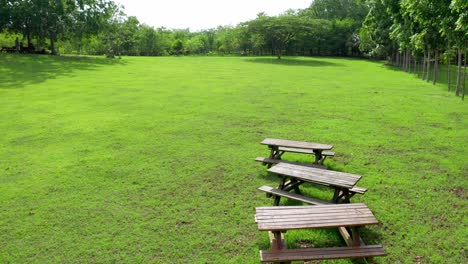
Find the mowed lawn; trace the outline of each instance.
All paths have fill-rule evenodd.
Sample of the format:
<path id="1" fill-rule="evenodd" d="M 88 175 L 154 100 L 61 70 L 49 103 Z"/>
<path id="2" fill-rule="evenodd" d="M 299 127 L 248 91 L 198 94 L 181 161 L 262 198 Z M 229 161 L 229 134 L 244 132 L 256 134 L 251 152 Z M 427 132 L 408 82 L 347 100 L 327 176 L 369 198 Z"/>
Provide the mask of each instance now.
<path id="1" fill-rule="evenodd" d="M 325 162 L 332 169 L 364 175 L 358 185 L 370 189 L 366 194 L 353 197 L 352 202 L 365 202 L 382 223 L 363 230 L 363 240 L 370 244 L 382 244 L 389 255 L 373 259 L 378 263 L 413 263 L 419 255 L 424 263 L 462 263 L 466 262 L 467 210 L 468 105 L 441 86 L 434 86 L 406 73 L 389 68 L 382 63 L 353 59 L 319 58 L 286 58 L 280 61 L 273 58 L 235 57 L 127 57 L 114 61 L 101 58 L 84 58 L 10 55 L 0 54 L 0 263 L 259 263 L 258 249 L 269 249 L 268 233 L 258 231 L 254 221 L 255 207 L 271 205 L 272 201 L 256 189 L 263 185 L 277 186 L 278 178 L 254 161 L 255 157 L 268 155 L 268 148 L 258 143 L 267 137 L 309 141 L 333 144 L 336 157 Z M 335 230 L 318 231 L 290 231 L 285 234 L 289 247 L 311 246 L 322 247 L 345 245 Z M 304 193 L 329 199 L 333 195 L 330 189 L 305 186 Z M 287 154 L 293 160 L 308 161 L 310 157 Z M 352 263 L 349 259 L 336 263 Z"/>

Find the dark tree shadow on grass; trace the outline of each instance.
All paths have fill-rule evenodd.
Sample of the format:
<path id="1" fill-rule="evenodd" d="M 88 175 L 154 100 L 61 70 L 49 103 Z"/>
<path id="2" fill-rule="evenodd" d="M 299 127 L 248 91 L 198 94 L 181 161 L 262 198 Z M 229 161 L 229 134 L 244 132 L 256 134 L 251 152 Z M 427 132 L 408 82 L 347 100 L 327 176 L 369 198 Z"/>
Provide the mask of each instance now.
<path id="1" fill-rule="evenodd" d="M 326 61 L 310 59 L 311 58 L 304 59 L 300 59 L 292 57 L 283 57 L 282 59 L 272 58 L 251 58 L 246 60 L 246 61 L 255 63 L 259 63 L 275 65 L 288 66 L 304 66 L 314 67 L 337 66 L 344 66 L 343 64 Z"/>
<path id="2" fill-rule="evenodd" d="M 379 62 L 384 68 L 392 71 L 401 72 L 413 75 L 414 77 L 418 79 L 422 82 L 426 82 L 432 84 L 433 82 L 433 69 L 434 65 L 431 63 L 430 76 L 430 81 L 422 80 L 422 72 L 421 65 L 419 64 L 416 72 L 414 69 L 414 64 L 411 64 L 411 72 L 406 72 L 402 69 L 398 67 L 385 62 Z M 443 85 L 438 87 L 443 90 L 448 91 L 448 78 L 447 65 L 439 64 L 437 72 L 437 79 L 436 84 Z M 451 92 L 455 92 L 457 73 L 457 66 L 452 63 L 450 70 L 451 88 Z M 463 68 L 462 73 L 463 75 Z"/>
<path id="3" fill-rule="evenodd" d="M 70 56 L 57 56 L 35 55 L 11 54 L 0 54 L 0 89 L 13 89 L 22 88 L 26 85 L 41 83 L 49 79 L 53 79 L 59 76 L 72 76 L 77 71 L 86 71 L 95 70 L 101 67 L 119 64 L 125 64 L 126 62 L 120 60 L 92 57 Z"/>

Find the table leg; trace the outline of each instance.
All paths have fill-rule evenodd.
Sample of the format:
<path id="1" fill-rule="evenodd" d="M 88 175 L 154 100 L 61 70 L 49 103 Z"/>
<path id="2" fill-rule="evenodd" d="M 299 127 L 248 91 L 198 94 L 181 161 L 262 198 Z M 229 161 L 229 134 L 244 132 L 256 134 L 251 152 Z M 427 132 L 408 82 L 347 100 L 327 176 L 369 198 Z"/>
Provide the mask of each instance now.
<path id="1" fill-rule="evenodd" d="M 285 187 L 286 182 L 287 178 L 285 177 L 280 177 L 282 178 L 280 183 L 278 187 L 278 189 L 283 190 Z M 273 204 L 274 206 L 278 206 L 280 202 L 281 196 L 275 196 Z"/>
<path id="2" fill-rule="evenodd" d="M 270 237 L 270 240 L 272 251 L 278 251 L 286 248 L 286 243 L 285 245 L 284 237 L 280 231 L 274 231 L 270 233 L 272 233 L 272 237 Z"/>
<path id="3" fill-rule="evenodd" d="M 334 194 L 332 200 L 333 203 L 337 203 L 338 198 L 339 200 L 340 189 L 336 188 L 335 189 Z"/>
<path id="4" fill-rule="evenodd" d="M 314 149 L 313 151 L 315 156 L 315 159 L 314 164 L 320 164 L 320 160 L 321 161 L 323 157 L 322 154 L 322 150 L 318 150 Z"/>
<path id="5" fill-rule="evenodd" d="M 341 203 L 350 203 L 350 199 L 352 196 L 348 189 L 335 188 L 334 196 L 333 197 L 332 202 L 336 204 Z"/>
<path id="6" fill-rule="evenodd" d="M 274 232 L 269 232 L 270 237 L 271 251 L 274 252 L 280 251 L 286 249 L 286 244 L 283 233 L 279 231 L 272 231 Z M 290 262 L 279 262 L 281 263 L 288 264 L 292 262 Z"/>
<path id="7" fill-rule="evenodd" d="M 273 159 L 277 159 L 279 155 L 280 151 L 279 152 L 279 147 L 277 146 L 269 146 L 270 151 L 270 155 L 269 158 Z"/>
<path id="8" fill-rule="evenodd" d="M 269 145 L 268 147 L 270 150 L 270 154 L 269 158 L 271 159 L 275 159 L 280 160 L 283 153 L 279 151 L 279 147 L 277 146 L 273 146 Z M 271 168 L 273 164 L 269 163 L 267 164 L 267 168 Z"/>
<path id="9" fill-rule="evenodd" d="M 352 246 L 359 246 L 361 245 L 359 231 L 359 227 L 355 226 L 357 227 L 353 227 L 351 228 L 352 234 Z"/>
<path id="10" fill-rule="evenodd" d="M 293 188 L 295 190 L 297 194 L 301 194 L 299 187 L 300 185 L 304 183 L 303 181 L 299 181 L 295 179 L 291 179 L 291 180 L 287 182 L 283 185 L 283 189 L 282 190 L 290 192 Z"/>

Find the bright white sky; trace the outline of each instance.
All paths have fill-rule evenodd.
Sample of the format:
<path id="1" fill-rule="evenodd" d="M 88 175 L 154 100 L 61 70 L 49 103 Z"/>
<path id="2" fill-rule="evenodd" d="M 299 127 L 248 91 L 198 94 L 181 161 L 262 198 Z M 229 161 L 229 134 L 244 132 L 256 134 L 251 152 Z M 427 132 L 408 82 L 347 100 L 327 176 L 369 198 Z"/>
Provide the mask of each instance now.
<path id="1" fill-rule="evenodd" d="M 191 31 L 213 28 L 220 25 L 230 25 L 234 26 L 241 22 L 244 22 L 256 18 L 258 13 L 263 12 L 269 15 L 278 15 L 289 9 L 302 9 L 310 6 L 312 0 L 156 0 L 152 1 L 148 0 L 114 0 L 114 2 L 121 4 L 125 7 L 125 13 L 129 16 L 136 16 L 140 22 L 157 28 L 163 26 L 170 29 L 183 29 L 190 28 Z"/>

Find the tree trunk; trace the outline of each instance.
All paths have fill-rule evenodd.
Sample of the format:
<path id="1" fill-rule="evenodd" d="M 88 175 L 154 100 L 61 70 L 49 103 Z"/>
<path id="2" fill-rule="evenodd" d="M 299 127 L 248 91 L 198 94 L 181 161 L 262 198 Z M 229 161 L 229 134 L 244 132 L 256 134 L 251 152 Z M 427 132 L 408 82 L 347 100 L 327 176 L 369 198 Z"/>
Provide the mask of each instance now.
<path id="1" fill-rule="evenodd" d="M 405 54 L 402 52 L 400 56 L 401 56 L 400 63 L 400 69 L 401 67 L 404 71 L 405 70 L 404 67 L 405 58 Z"/>
<path id="2" fill-rule="evenodd" d="M 448 42 L 447 57 L 447 78 L 448 88 L 448 92 L 452 91 L 451 90 L 451 63 L 450 58 L 451 60 L 450 51 L 450 42 Z"/>
<path id="3" fill-rule="evenodd" d="M 18 37 L 16 37 L 15 42 L 15 48 L 16 52 L 19 52 L 20 50 L 20 46 Z"/>
<path id="4" fill-rule="evenodd" d="M 426 61 L 427 57 L 426 59 L 427 55 L 426 57 L 426 51 L 424 51 L 424 53 L 422 63 L 422 71 L 421 75 L 422 80 L 425 80 L 425 75 Z"/>
<path id="5" fill-rule="evenodd" d="M 402 67 L 403 71 L 406 71 L 406 51 L 407 50 L 403 51 L 402 56 Z"/>
<path id="6" fill-rule="evenodd" d="M 417 76 L 418 73 L 418 70 L 417 57 L 414 57 L 414 72 Z"/>
<path id="7" fill-rule="evenodd" d="M 439 56 L 438 52 L 440 51 L 436 50 L 435 53 L 434 62 L 434 66 L 433 81 L 433 85 L 435 85 L 437 81 L 437 77 L 438 65 L 438 54 Z"/>
<path id="8" fill-rule="evenodd" d="M 408 72 L 411 73 L 411 64 L 412 60 L 411 62 L 412 57 L 410 53 L 408 63 Z"/>
<path id="9" fill-rule="evenodd" d="M 464 61 L 464 69 L 463 74 L 462 91 L 462 100 L 464 100 L 465 92 L 466 88 L 465 83 L 466 85 L 466 68 L 467 52 L 465 48 Z"/>
<path id="10" fill-rule="evenodd" d="M 405 66 L 407 66 L 406 63 L 408 60 L 408 51 L 405 50 L 405 52 L 403 56 L 404 60 L 403 61 L 403 69 L 406 71 L 408 71 L 408 67 Z"/>
<path id="11" fill-rule="evenodd" d="M 406 51 L 406 68 L 407 72 L 410 72 L 410 61 L 411 57 L 410 57 L 411 55 L 409 49 Z"/>
<path id="12" fill-rule="evenodd" d="M 398 66 L 401 70 L 402 66 L 402 53 L 400 52 L 398 52 Z"/>
<path id="13" fill-rule="evenodd" d="M 457 75 L 456 89 L 455 92 L 456 96 L 459 96 L 460 92 L 461 80 L 461 56 L 461 50 L 462 49 L 458 48 L 458 58 Z"/>
<path id="14" fill-rule="evenodd" d="M 431 53 L 430 46 L 428 46 L 428 54 L 427 61 L 426 76 L 426 81 L 429 82 L 430 78 L 430 67 L 431 57 Z"/>

